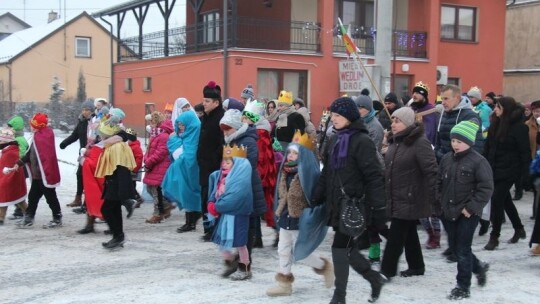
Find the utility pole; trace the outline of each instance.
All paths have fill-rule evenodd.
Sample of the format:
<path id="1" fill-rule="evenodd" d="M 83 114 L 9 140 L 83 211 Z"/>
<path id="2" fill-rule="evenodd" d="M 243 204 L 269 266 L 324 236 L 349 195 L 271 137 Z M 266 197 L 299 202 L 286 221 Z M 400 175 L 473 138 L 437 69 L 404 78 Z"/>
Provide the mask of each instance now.
<path id="1" fill-rule="evenodd" d="M 380 67 L 380 81 L 379 86 L 382 97 L 391 91 L 390 82 L 390 66 L 392 55 L 392 38 L 393 34 L 392 32 L 393 0 L 379 0 L 375 2 L 377 6 L 376 11 L 376 31 L 375 54 L 375 64 Z"/>

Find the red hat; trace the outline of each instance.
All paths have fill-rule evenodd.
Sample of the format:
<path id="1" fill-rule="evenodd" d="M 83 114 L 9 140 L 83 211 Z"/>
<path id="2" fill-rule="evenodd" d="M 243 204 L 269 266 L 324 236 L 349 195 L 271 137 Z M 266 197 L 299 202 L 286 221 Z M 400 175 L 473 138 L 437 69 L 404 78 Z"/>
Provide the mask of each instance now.
<path id="1" fill-rule="evenodd" d="M 30 124 L 33 128 L 38 129 L 42 129 L 48 126 L 48 117 L 46 114 L 42 113 L 36 113 L 32 119 L 31 118 Z"/>

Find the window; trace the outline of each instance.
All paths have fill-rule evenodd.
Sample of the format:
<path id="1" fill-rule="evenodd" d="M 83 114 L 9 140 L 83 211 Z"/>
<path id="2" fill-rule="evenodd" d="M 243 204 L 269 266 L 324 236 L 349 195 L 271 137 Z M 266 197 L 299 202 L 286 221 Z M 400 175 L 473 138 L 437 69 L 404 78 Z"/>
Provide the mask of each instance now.
<path id="1" fill-rule="evenodd" d="M 152 89 L 152 78 L 150 77 L 145 77 L 143 81 L 143 91 L 151 91 Z"/>
<path id="2" fill-rule="evenodd" d="M 455 85 L 459 87 L 460 85 L 460 78 L 454 77 L 448 77 L 448 81 L 447 84 L 451 84 Z"/>
<path id="3" fill-rule="evenodd" d="M 87 57 L 87 58 L 91 57 L 91 38 L 87 37 L 76 37 L 75 40 L 75 56 L 78 57 Z"/>
<path id="4" fill-rule="evenodd" d="M 372 36 L 372 28 L 374 28 L 374 0 L 340 0 L 335 2 L 335 17 L 336 23 L 339 16 L 345 26 L 349 26 L 352 38 L 364 38 Z"/>
<path id="5" fill-rule="evenodd" d="M 265 98 L 270 99 L 277 99 L 278 95 L 281 90 L 291 91 L 293 94 L 293 98 L 299 97 L 304 100 L 306 107 L 308 107 L 309 102 L 307 94 L 307 71 L 299 70 L 281 70 L 259 69 L 257 79 L 257 89 L 258 87 L 257 97 L 261 99 Z"/>
<path id="6" fill-rule="evenodd" d="M 204 26 L 203 33 L 203 43 L 211 43 L 216 42 L 220 40 L 220 16 L 218 12 L 211 12 L 203 15 L 203 22 Z"/>
<path id="7" fill-rule="evenodd" d="M 441 38 L 446 39 L 464 41 L 469 41 L 473 42 L 476 41 L 476 26 L 477 22 L 476 17 L 476 8 L 444 5 L 441 8 Z"/>
<path id="8" fill-rule="evenodd" d="M 132 78 L 126 78 L 124 81 L 124 91 L 127 92 L 132 92 Z"/>

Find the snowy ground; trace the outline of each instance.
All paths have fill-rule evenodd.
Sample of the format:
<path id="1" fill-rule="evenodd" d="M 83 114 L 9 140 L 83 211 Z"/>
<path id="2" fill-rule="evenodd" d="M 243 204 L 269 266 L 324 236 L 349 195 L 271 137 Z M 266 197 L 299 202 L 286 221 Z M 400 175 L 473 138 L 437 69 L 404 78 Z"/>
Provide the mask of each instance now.
<path id="1" fill-rule="evenodd" d="M 44 200 L 40 202 L 34 227 L 30 229 L 17 229 L 14 222 L 7 220 L 5 226 L 0 226 L 1 243 L 0 252 L 0 303 L 266 303 L 328 303 L 332 295 L 332 289 L 325 289 L 319 276 L 306 266 L 296 265 L 293 269 L 296 280 L 292 297 L 268 298 L 264 291 L 273 284 L 277 263 L 277 251 L 270 246 L 274 238 L 273 231 L 263 227 L 265 249 L 254 249 L 253 279 L 242 283 L 220 278 L 221 261 L 215 245 L 201 241 L 202 227 L 198 225 L 197 232 L 178 234 L 175 229 L 184 222 L 184 215 L 177 210 L 166 222 L 154 225 L 146 224 L 144 220 L 152 214 L 152 206 L 149 202 L 136 210 L 132 218 L 124 222 L 127 241 L 123 249 L 112 252 L 103 249 L 100 243 L 110 238 L 102 233 L 107 224 L 96 224 L 97 233 L 83 236 L 75 232 L 84 226 L 85 216 L 73 213 L 65 205 L 73 199 L 76 187 L 75 166 L 68 163 L 75 163 L 78 143 L 63 150 L 57 149 L 62 177 L 62 185 L 57 191 L 62 207 L 64 226 L 58 229 L 47 230 L 40 227 L 51 219 L 50 211 Z M 482 249 L 489 236 L 475 237 L 473 250 L 479 258 L 491 264 L 487 286 L 481 290 L 473 277 L 470 299 L 461 302 L 506 303 L 538 303 L 540 298 L 538 283 L 540 276 L 540 257 L 531 257 L 528 252 L 528 239 L 512 245 L 505 242 L 513 233 L 509 222 L 503 228 L 500 247 L 491 253 Z M 441 256 L 442 249 L 424 251 L 426 274 L 420 277 L 404 278 L 397 277 L 384 287 L 379 303 L 451 303 L 444 297 L 455 284 L 456 264 L 447 264 Z M 370 289 L 366 281 L 351 270 L 347 299 L 348 303 L 366 303 Z M 517 205 L 529 238 L 534 223 L 530 219 L 532 194 L 528 192 Z M 317 253 L 330 258 L 330 246 L 333 232 L 330 233 Z M 427 235 L 422 231 L 419 236 L 425 241 Z M 57 137 L 57 145 L 66 134 Z M 399 267 L 406 267 L 403 260 Z"/>

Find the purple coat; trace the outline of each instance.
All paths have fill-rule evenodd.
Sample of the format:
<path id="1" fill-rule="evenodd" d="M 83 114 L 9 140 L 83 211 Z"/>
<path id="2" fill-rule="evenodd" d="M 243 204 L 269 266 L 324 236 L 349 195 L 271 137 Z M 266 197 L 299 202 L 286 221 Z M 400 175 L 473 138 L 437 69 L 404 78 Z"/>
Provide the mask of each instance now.
<path id="1" fill-rule="evenodd" d="M 146 171 L 143 183 L 150 186 L 160 186 L 167 170 L 170 164 L 169 152 L 167 146 L 167 142 L 169 138 L 169 134 L 173 132 L 172 123 L 170 120 L 165 120 L 159 127 L 164 131 L 150 140 L 144 159 L 144 164 Z"/>

